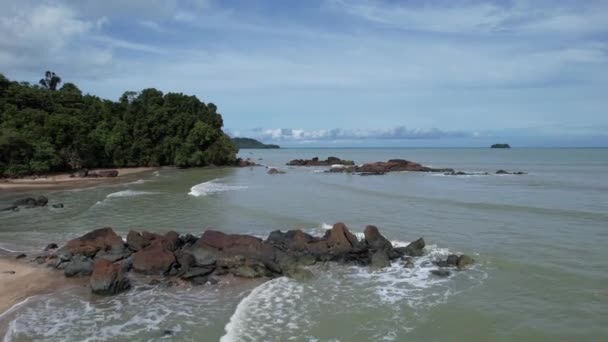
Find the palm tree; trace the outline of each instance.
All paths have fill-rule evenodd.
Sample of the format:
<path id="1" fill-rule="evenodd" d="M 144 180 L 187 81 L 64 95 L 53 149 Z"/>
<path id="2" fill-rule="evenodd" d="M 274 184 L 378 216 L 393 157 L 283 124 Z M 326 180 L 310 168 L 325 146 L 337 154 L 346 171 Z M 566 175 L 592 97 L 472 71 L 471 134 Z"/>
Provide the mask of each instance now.
<path id="1" fill-rule="evenodd" d="M 45 76 L 45 78 L 41 79 L 39 82 L 40 85 L 50 90 L 56 90 L 58 85 L 62 82 L 61 78 L 53 72 L 51 71 L 46 71 Z"/>

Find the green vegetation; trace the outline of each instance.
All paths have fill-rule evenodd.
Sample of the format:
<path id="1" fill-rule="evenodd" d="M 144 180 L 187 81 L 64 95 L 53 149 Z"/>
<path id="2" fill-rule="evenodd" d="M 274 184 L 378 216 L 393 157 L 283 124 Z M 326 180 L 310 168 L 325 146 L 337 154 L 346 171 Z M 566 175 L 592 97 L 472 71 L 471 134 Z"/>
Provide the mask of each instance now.
<path id="1" fill-rule="evenodd" d="M 491 145 L 491 148 L 510 148 L 510 145 L 508 144 L 495 144 Z"/>
<path id="2" fill-rule="evenodd" d="M 81 168 L 150 166 L 173 165 L 182 167 L 233 164 L 236 160 L 237 147 L 222 130 L 223 120 L 213 103 L 205 104 L 195 97 L 177 93 L 164 93 L 152 88 L 138 92 L 125 92 L 118 102 L 104 100 L 92 95 L 84 95 L 74 84 L 66 83 L 60 88 L 61 78 L 50 71 L 38 85 L 10 81 L 0 73 L 0 175 L 10 177 L 59 171 L 68 171 Z"/>
<path id="3" fill-rule="evenodd" d="M 280 146 L 271 144 L 265 144 L 257 140 L 251 138 L 247 138 L 235 137 L 233 140 L 238 148 L 241 149 L 276 149 L 280 148 Z"/>

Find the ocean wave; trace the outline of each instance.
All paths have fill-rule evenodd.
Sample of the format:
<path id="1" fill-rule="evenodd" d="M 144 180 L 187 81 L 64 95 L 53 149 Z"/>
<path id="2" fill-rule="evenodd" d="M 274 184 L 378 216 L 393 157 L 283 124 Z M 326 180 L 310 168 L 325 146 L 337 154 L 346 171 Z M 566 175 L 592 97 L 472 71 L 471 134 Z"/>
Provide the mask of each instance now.
<path id="1" fill-rule="evenodd" d="M 196 197 L 205 196 L 211 194 L 230 191 L 247 189 L 247 186 L 237 185 L 232 185 L 220 183 L 218 182 L 222 179 L 215 179 L 210 181 L 204 182 L 191 187 L 189 194 Z"/>
<path id="2" fill-rule="evenodd" d="M 120 191 L 112 193 L 107 195 L 106 198 L 114 198 L 129 197 L 147 195 L 151 195 L 160 194 L 157 192 L 140 191 L 130 190 L 123 190 L 125 191 Z"/>
<path id="3" fill-rule="evenodd" d="M 143 184 L 149 181 L 142 179 L 137 179 L 139 180 L 135 180 L 135 181 L 123 184 L 124 185 L 136 185 Z"/>
<path id="4" fill-rule="evenodd" d="M 226 293 L 211 291 L 206 287 L 188 289 L 180 288 L 171 289 L 146 286 L 139 286 L 127 292 L 111 297 L 99 297 L 91 300 L 88 295 L 67 291 L 57 294 L 31 297 L 2 318 L 11 318 L 3 341 L 73 341 L 140 340 L 144 341 L 161 340 L 200 340 L 192 338 L 193 334 L 182 336 L 183 332 L 209 328 L 223 323 L 220 318 L 229 315 L 240 296 L 234 290 L 226 289 Z M 164 331 L 170 331 L 169 336 Z"/>

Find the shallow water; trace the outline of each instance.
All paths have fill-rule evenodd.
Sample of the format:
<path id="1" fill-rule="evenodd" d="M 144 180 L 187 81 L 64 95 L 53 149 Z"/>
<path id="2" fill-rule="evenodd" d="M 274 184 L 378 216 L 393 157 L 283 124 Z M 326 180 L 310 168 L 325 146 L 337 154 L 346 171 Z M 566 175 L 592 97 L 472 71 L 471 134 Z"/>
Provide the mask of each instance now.
<path id="1" fill-rule="evenodd" d="M 475 340 L 603 340 L 608 334 L 608 181 L 608 149 L 284 149 L 280 150 L 244 150 L 240 155 L 288 171 L 283 175 L 267 175 L 264 168 L 167 170 L 131 176 L 124 183 L 77 190 L 35 192 L 47 195 L 52 203 L 65 203 L 65 209 L 40 208 L 0 214 L 0 248 L 23 251 L 39 250 L 50 242 L 60 243 L 94 228 L 110 226 L 123 235 L 131 229 L 200 233 L 207 228 L 265 236 L 273 230 L 300 228 L 318 235 L 337 221 L 344 221 L 352 231 L 360 233 L 366 224 L 374 224 L 395 243 L 405 243 L 424 235 L 430 253 L 419 261 L 413 271 L 396 264 L 383 271 L 337 266 L 311 268 L 316 278 L 305 283 L 282 278 L 266 282 L 225 283 L 219 286 L 165 289 L 142 286 L 113 298 L 93 297 L 85 290 L 36 297 L 0 318 L 1 333 L 6 341 L 54 340 L 121 340 L 264 341 Z M 452 176 L 406 172 L 369 177 L 322 173 L 325 167 L 293 168 L 284 165 L 289 159 L 332 156 L 363 162 L 402 158 L 437 167 L 448 167 L 471 172 L 494 172 L 499 169 L 527 171 L 527 175 Z M 442 280 L 431 275 L 431 258 L 453 252 L 472 254 L 478 262 L 474 268 Z M 0 207 L 28 194 L 1 192 Z"/>

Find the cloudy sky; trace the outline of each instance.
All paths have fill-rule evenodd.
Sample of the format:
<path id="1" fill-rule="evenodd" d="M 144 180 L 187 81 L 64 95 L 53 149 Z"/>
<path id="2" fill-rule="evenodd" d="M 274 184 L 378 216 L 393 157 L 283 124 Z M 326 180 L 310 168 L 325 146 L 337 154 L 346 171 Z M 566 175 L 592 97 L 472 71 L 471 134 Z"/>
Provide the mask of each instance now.
<path id="1" fill-rule="evenodd" d="M 204 101 L 217 103 L 230 134 L 255 137 L 288 146 L 483 146 L 495 142 L 508 142 L 516 146 L 608 146 L 608 1 L 554 1 L 532 0 L 497 1 L 315 0 L 304 1 L 194 0 L 58 0 L 54 1 L 0 0 L 0 72 L 12 79 L 36 82 L 47 68 L 56 72 L 66 81 L 76 83 L 83 91 L 115 100 L 126 90 L 139 90 L 149 87 L 192 94 Z"/>

